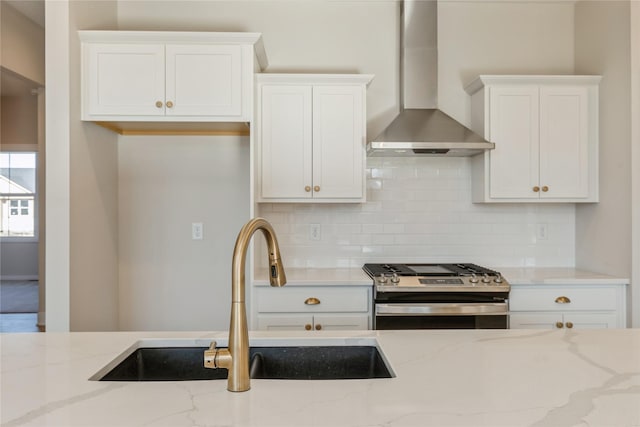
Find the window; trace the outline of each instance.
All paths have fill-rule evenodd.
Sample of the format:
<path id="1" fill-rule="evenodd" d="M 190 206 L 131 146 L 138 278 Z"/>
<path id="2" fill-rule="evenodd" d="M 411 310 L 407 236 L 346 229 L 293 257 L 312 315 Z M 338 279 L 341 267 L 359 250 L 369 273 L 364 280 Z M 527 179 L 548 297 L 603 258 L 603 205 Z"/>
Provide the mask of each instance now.
<path id="1" fill-rule="evenodd" d="M 36 237 L 36 202 L 37 198 L 36 185 L 36 153 L 28 152 L 2 152 L 0 156 L 0 237 L 32 238 Z"/>

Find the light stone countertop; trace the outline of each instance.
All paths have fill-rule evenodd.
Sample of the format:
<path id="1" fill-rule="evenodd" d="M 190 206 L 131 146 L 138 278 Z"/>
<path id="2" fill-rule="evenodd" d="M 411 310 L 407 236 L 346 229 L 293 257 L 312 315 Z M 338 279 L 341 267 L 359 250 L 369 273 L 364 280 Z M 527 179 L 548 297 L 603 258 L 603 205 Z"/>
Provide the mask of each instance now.
<path id="1" fill-rule="evenodd" d="M 285 268 L 288 285 L 301 286 L 366 286 L 371 287 L 373 283 L 372 279 L 360 268 Z M 257 286 L 269 286 L 268 272 L 268 268 L 263 268 L 256 271 L 253 283 Z"/>
<path id="2" fill-rule="evenodd" d="M 607 284 L 612 285 L 628 285 L 630 281 L 626 278 L 618 276 L 613 276 L 570 267 L 549 267 L 545 268 L 537 267 L 518 268 L 508 267 L 494 269 L 501 272 L 511 285 L 536 285 L 534 284 L 572 285 L 576 284 L 593 285 Z"/>
<path id="3" fill-rule="evenodd" d="M 317 341 L 321 338 L 352 344 L 376 339 L 397 377 L 389 379 L 313 381 L 252 380 L 252 390 L 242 393 L 227 392 L 225 380 L 174 382 L 95 382 L 87 379 L 137 340 L 144 338 L 171 338 L 187 340 L 216 338 L 223 342 L 227 333 L 157 332 L 1 334 L 1 426 L 297 426 L 333 427 L 346 426 L 635 426 L 640 425 L 640 329 L 596 330 L 488 330 L 313 332 L 260 332 L 250 333 L 253 341 L 272 341 L 274 345 L 289 338 Z"/>
<path id="4" fill-rule="evenodd" d="M 562 285 L 584 284 L 589 285 L 607 284 L 626 285 L 630 282 L 628 278 L 607 275 L 571 267 L 487 267 L 501 272 L 511 285 L 553 284 Z M 292 268 L 285 270 L 289 285 L 300 286 L 333 286 L 349 285 L 354 286 L 372 286 L 373 282 L 361 268 Z M 253 283 L 257 286 L 268 286 L 268 272 L 265 268 L 257 271 Z"/>

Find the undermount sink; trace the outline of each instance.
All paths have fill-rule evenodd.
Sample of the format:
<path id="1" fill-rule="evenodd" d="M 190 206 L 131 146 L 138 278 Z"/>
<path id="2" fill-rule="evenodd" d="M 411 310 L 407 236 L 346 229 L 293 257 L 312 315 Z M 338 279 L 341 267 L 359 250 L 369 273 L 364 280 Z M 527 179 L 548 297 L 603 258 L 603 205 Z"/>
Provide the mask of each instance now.
<path id="1" fill-rule="evenodd" d="M 372 339 L 373 343 L 353 345 L 263 345 L 250 347 L 250 378 L 255 379 L 320 380 L 387 378 L 394 377 L 381 352 Z M 90 379 L 102 381 L 179 381 L 227 379 L 227 369 L 208 369 L 203 366 L 203 355 L 208 346 L 173 346 L 169 343 L 161 346 L 143 345 L 139 344 L 131 348 L 113 361 Z"/>

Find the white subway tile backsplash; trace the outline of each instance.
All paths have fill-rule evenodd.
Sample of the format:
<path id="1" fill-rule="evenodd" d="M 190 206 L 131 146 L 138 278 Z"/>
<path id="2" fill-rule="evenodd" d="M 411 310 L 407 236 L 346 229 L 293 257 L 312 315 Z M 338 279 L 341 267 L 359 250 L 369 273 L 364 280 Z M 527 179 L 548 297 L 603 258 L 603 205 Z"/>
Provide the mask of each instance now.
<path id="1" fill-rule="evenodd" d="M 272 223 L 278 235 L 283 258 L 287 266 L 320 268 L 359 267 L 366 262 L 471 262 L 488 266 L 573 266 L 575 257 L 575 206 L 570 204 L 472 204 L 471 199 L 471 167 L 469 158 L 367 158 L 367 204 L 321 204 L 289 203 L 259 204 L 258 213 Z M 309 227 L 312 223 L 321 225 L 321 241 L 310 241 Z M 536 224 L 547 224 L 547 239 L 538 239 Z M 267 263 L 259 256 L 256 261 L 261 265 Z"/>

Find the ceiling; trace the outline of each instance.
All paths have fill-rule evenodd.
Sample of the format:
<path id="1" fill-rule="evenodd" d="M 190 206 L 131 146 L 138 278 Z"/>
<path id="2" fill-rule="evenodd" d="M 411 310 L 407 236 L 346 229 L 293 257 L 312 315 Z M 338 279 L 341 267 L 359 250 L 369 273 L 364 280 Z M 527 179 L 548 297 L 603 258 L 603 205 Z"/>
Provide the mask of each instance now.
<path id="1" fill-rule="evenodd" d="M 30 95 L 32 90 L 38 88 L 40 85 L 0 66 L 0 96 L 19 96 Z M 44 0 L 0 0 L 9 5 L 38 25 L 44 28 L 45 23 Z"/>
<path id="2" fill-rule="evenodd" d="M 41 27 L 45 28 L 45 11 L 44 0 L 1 0 L 10 5 L 19 12 L 24 15 L 31 20 Z"/>

